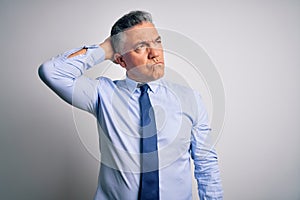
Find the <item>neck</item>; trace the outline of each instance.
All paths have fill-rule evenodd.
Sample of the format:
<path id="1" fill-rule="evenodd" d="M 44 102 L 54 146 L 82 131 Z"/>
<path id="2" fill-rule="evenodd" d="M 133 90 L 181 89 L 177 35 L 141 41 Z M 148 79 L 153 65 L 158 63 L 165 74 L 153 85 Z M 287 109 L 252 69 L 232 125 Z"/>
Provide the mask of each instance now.
<path id="1" fill-rule="evenodd" d="M 157 79 L 144 77 L 138 76 L 139 77 L 132 75 L 134 74 L 131 74 L 127 72 L 126 73 L 127 77 L 130 78 L 130 79 L 142 84 L 148 83 L 154 81 L 159 79 Z"/>

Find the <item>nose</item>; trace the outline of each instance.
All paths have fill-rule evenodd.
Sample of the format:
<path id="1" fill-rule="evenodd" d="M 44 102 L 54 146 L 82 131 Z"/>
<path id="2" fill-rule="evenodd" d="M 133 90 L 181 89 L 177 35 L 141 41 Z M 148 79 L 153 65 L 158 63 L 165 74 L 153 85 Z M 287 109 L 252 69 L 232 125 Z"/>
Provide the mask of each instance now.
<path id="1" fill-rule="evenodd" d="M 148 57 L 149 59 L 153 59 L 159 57 L 160 53 L 161 50 L 157 48 L 150 47 L 148 51 L 150 51 L 148 53 Z"/>

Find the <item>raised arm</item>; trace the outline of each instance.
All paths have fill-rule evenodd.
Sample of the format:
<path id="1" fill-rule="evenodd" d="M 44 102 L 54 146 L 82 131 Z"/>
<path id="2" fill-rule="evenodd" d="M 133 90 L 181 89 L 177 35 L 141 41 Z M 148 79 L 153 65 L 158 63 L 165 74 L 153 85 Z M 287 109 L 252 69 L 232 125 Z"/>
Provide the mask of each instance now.
<path id="1" fill-rule="evenodd" d="M 104 50 L 105 54 L 105 59 L 107 60 L 111 60 L 113 61 L 114 52 L 111 44 L 111 39 L 110 37 L 105 40 L 105 41 L 98 45 Z M 79 55 L 83 55 L 86 54 L 87 50 L 87 48 L 83 47 L 83 48 L 69 55 L 68 58 L 71 58 Z"/>
<path id="2" fill-rule="evenodd" d="M 68 51 L 49 60 L 42 64 L 39 68 L 38 72 L 40 77 L 47 86 L 51 89 L 59 96 L 68 103 L 92 113 L 96 112 L 94 111 L 95 107 L 97 103 L 97 94 L 98 80 L 93 80 L 83 76 L 84 71 L 89 69 L 95 65 L 105 60 L 112 60 L 114 53 L 109 38 L 99 45 L 86 46 Z"/>

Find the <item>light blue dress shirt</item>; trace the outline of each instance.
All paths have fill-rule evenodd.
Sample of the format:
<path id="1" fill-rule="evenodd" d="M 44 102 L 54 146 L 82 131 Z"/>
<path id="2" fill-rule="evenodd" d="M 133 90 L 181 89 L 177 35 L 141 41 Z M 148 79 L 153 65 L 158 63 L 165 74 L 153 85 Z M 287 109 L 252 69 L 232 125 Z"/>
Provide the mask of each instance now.
<path id="1" fill-rule="evenodd" d="M 114 199 L 127 200 L 137 200 L 140 178 L 140 133 L 141 135 L 139 101 L 140 91 L 137 87 L 137 82 L 128 78 L 115 81 L 105 77 L 101 77 L 94 80 L 83 75 L 85 71 L 103 61 L 105 57 L 105 53 L 102 48 L 97 45 L 87 46 L 86 54 L 68 58 L 68 56 L 82 48 L 74 49 L 51 59 L 39 67 L 39 75 L 44 82 L 63 99 L 74 106 L 92 113 L 98 119 L 98 126 L 101 161 L 98 185 L 95 196 L 95 200 L 110 200 Z M 195 170 L 194 175 L 198 184 L 198 192 L 200 199 L 222 199 L 223 194 L 221 184 L 216 152 L 208 143 L 210 130 L 207 113 L 199 94 L 191 89 L 162 79 L 148 83 L 150 87 L 149 95 L 155 114 L 158 142 L 160 200 L 192 200 L 192 179 L 190 158 L 194 159 Z M 147 155 L 150 160 L 152 155 Z"/>

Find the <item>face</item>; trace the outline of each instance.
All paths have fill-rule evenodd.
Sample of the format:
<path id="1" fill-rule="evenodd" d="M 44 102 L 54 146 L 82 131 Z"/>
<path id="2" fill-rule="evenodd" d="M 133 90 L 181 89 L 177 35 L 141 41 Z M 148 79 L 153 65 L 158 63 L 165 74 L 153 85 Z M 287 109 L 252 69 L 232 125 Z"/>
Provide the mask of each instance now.
<path id="1" fill-rule="evenodd" d="M 156 29 L 152 23 L 147 22 L 143 22 L 127 30 L 123 33 L 122 52 L 116 54 L 115 57 L 117 63 L 118 63 L 127 70 L 127 76 L 132 79 L 138 82 L 148 82 L 156 80 L 160 78 L 164 75 L 164 59 L 163 50 L 160 37 Z"/>

